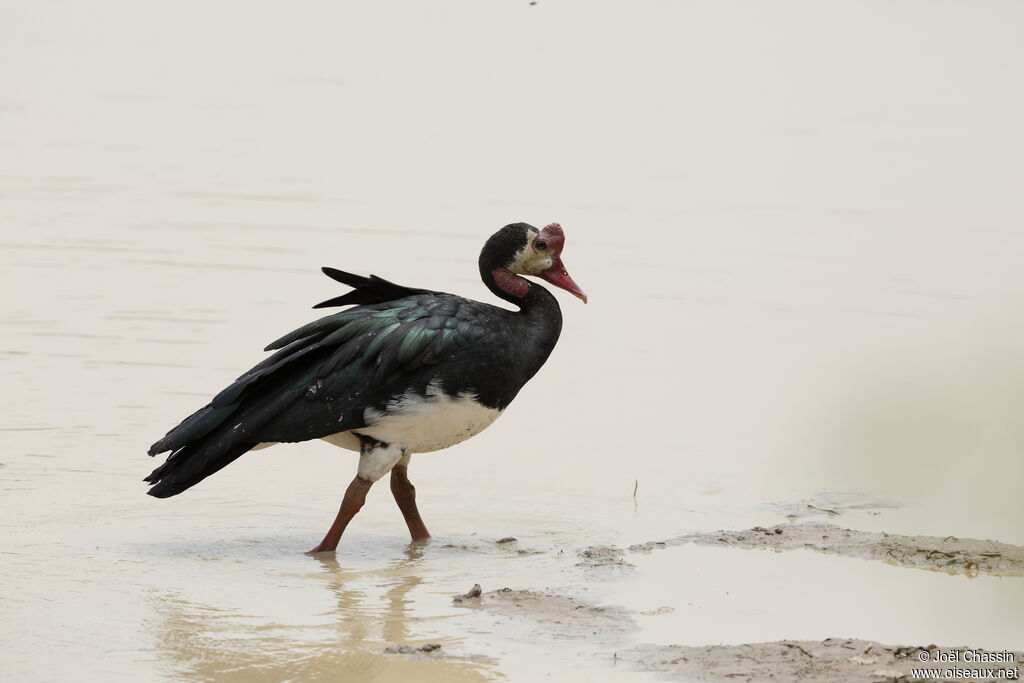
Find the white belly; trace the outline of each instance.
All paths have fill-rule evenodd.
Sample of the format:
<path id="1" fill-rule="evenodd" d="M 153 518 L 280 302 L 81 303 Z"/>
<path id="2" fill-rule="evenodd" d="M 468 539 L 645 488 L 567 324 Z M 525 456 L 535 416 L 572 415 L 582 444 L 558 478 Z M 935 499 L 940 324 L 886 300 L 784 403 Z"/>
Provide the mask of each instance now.
<path id="1" fill-rule="evenodd" d="M 473 396 L 465 394 L 454 397 L 448 396 L 432 385 L 427 388 L 427 395 L 407 395 L 393 402 L 383 412 L 367 408 L 364 414 L 365 426 L 356 431 L 379 441 L 400 446 L 409 453 L 424 453 L 443 449 L 459 443 L 477 434 L 494 422 L 501 413 L 498 409 L 488 408 L 478 403 Z M 361 443 L 353 432 L 349 431 L 325 437 L 324 440 L 340 447 L 358 451 Z"/>

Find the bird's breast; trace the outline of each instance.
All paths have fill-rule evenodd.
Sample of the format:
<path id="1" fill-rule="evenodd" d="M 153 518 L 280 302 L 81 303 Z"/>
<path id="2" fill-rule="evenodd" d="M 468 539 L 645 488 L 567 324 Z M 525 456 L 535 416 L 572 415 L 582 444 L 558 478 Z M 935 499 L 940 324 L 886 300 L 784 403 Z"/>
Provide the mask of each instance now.
<path id="1" fill-rule="evenodd" d="M 400 445 L 411 453 L 424 453 L 443 449 L 459 443 L 479 433 L 495 421 L 502 411 L 482 405 L 474 394 L 464 392 L 451 396 L 432 383 L 424 394 L 410 393 L 393 400 L 380 409 L 366 408 L 364 415 L 365 426 L 352 431 L 383 442 Z M 343 447 L 352 447 L 338 442 L 340 434 L 325 439 Z M 352 443 L 356 442 L 353 434 Z"/>

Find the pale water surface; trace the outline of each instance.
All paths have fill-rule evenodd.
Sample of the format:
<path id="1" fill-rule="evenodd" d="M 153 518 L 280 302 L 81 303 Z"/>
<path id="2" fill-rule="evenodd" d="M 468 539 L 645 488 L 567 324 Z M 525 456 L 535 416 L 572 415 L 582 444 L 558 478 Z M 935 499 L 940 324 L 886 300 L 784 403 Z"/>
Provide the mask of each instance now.
<path id="1" fill-rule="evenodd" d="M 576 549 L 601 542 L 626 545 L 688 532 L 778 523 L 815 505 L 840 511 L 836 524 L 862 529 L 1023 542 L 1024 421 L 1024 94 L 1024 7 L 1015 2 L 542 2 L 258 3 L 6 2 L 0 10 L 0 199 L 2 316 L 0 677 L 11 680 L 541 680 L 644 680 L 609 660 L 619 642 L 576 639 L 453 605 L 450 598 L 473 585 L 556 590 L 642 612 L 633 642 L 709 644 L 792 638 L 859 637 L 894 643 L 1022 647 L 1024 584 L 1020 578 L 952 576 L 839 557 L 684 546 L 630 559 L 636 570 L 593 574 L 576 566 Z M 560 222 L 567 231 L 566 264 L 592 300 L 587 307 L 564 295 L 565 332 L 550 362 L 494 427 L 460 447 L 413 458 L 411 473 L 433 541 L 413 548 L 385 485 L 376 488 L 333 559 L 305 556 L 329 523 L 356 464 L 353 455 L 316 442 L 253 452 L 184 496 L 161 502 L 144 496 L 148 445 L 259 358 L 263 345 L 315 316 L 308 306 L 340 291 L 317 271 L 323 264 L 486 299 L 474 261 L 484 238 L 503 224 Z M 444 656 L 430 662 L 382 653 L 387 644 L 442 642 Z"/>

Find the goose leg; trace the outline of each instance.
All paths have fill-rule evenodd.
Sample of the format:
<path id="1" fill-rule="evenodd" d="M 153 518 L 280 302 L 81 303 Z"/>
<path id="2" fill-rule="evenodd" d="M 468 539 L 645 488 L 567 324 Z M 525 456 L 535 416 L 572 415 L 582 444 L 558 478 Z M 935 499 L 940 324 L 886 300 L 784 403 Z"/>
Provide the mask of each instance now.
<path id="1" fill-rule="evenodd" d="M 367 494 L 372 484 L 393 468 L 404 457 L 404 451 L 401 447 L 379 441 L 359 434 L 361 442 L 360 460 L 357 475 L 349 485 L 346 491 L 337 516 L 334 522 L 319 545 L 309 552 L 314 553 L 335 551 L 343 533 L 350 521 L 363 506 Z"/>
<path id="2" fill-rule="evenodd" d="M 347 488 L 337 516 L 334 522 L 319 545 L 309 552 L 314 553 L 335 551 L 342 535 L 349 522 L 362 507 L 365 501 L 366 495 L 373 483 L 357 475 Z"/>
<path id="3" fill-rule="evenodd" d="M 407 465 L 399 463 L 391 469 L 390 487 L 396 501 L 405 519 L 413 541 L 428 539 L 430 535 L 421 518 L 415 500 L 415 488 L 408 478 Z"/>

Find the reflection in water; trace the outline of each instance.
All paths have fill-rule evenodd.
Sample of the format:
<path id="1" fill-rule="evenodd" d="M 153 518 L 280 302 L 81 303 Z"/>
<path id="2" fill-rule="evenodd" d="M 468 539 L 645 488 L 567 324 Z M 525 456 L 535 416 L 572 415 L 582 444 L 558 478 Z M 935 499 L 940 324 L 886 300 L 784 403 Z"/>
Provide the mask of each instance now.
<path id="1" fill-rule="evenodd" d="M 379 639 L 386 643 L 406 643 L 411 637 L 408 624 L 413 601 L 408 597 L 413 588 L 422 583 L 422 578 L 416 570 L 423 555 L 423 544 L 410 544 L 405 550 L 405 558 L 397 561 L 384 570 L 369 573 L 383 579 L 382 587 L 386 587 L 378 609 L 368 606 L 366 594 L 363 590 L 352 588 L 353 582 L 365 579 L 368 573 L 361 570 L 343 570 L 335 554 L 316 554 L 312 556 L 323 566 L 329 588 L 337 598 L 338 629 L 348 633 L 348 640 L 362 642 L 375 635 L 374 626 L 379 624 L 381 632 Z M 358 617 L 370 611 L 377 611 L 377 617 L 374 621 Z"/>
<path id="2" fill-rule="evenodd" d="M 325 617 L 313 623 L 292 623 L 287 605 L 273 605 L 259 615 L 192 601 L 171 592 L 154 597 L 150 602 L 156 618 L 155 649 L 168 664 L 190 679 L 214 681 L 347 680 L 405 681 L 414 676 L 417 681 L 480 681 L 494 678 L 489 665 L 476 661 L 384 654 L 382 649 L 389 643 L 419 644 L 416 625 L 431 621 L 431 617 L 413 615 L 415 603 L 409 593 L 423 582 L 418 565 L 423 548 L 409 545 L 404 558 L 378 571 L 349 570 L 342 567 L 334 556 L 315 557 L 322 571 L 303 577 L 318 590 L 325 585 L 333 600 L 321 600 L 330 609 L 322 614 L 306 611 L 308 617 Z M 432 634 L 430 640 L 446 643 L 446 638 Z M 375 589 L 384 588 L 383 595 L 375 595 Z"/>

